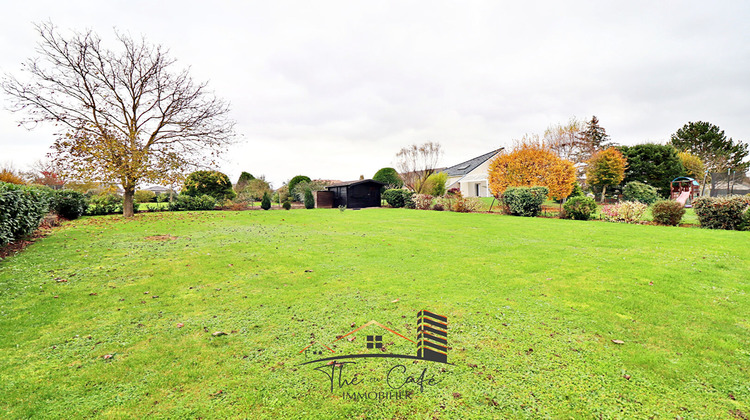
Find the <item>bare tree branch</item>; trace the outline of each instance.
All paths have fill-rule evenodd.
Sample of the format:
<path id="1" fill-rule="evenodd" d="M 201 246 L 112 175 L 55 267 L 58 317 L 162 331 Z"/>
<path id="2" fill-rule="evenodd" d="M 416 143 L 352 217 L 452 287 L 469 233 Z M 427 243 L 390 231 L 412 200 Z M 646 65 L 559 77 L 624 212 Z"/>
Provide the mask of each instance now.
<path id="1" fill-rule="evenodd" d="M 434 173 L 437 168 L 442 151 L 439 143 L 428 142 L 421 145 L 412 145 L 401 149 L 396 156 L 396 168 L 399 172 L 406 186 L 421 195 L 426 179 Z"/>
<path id="2" fill-rule="evenodd" d="M 30 59 L 23 65 L 28 77 L 24 82 L 9 74 L 3 78 L 2 89 L 13 98 L 12 110 L 26 112 L 20 123 L 29 127 L 42 123 L 62 124 L 59 136 L 53 146 L 54 158 L 72 173 L 84 179 L 109 182 L 115 180 L 121 183 L 125 191 L 126 215 L 132 215 L 132 197 L 136 184 L 141 181 L 172 182 L 177 173 L 201 166 L 207 161 L 203 152 L 220 153 L 235 139 L 234 122 L 228 118 L 230 105 L 208 92 L 206 83 L 194 83 L 187 70 L 173 71 L 175 62 L 161 46 L 148 44 L 145 39 L 135 40 L 124 34 L 115 32 L 120 49 L 112 50 L 104 47 L 100 38 L 93 32 L 74 32 L 67 38 L 61 35 L 51 22 L 36 25 L 41 38 L 37 51 L 40 57 Z"/>

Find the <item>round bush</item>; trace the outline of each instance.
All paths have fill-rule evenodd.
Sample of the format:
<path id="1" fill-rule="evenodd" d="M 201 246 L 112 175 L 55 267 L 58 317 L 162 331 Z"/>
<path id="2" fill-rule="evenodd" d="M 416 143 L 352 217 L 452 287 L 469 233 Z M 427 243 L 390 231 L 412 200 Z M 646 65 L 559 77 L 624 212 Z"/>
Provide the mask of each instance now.
<path id="1" fill-rule="evenodd" d="M 398 208 L 404 207 L 409 208 L 414 208 L 414 202 L 412 198 L 414 194 L 413 192 L 402 189 L 389 189 L 384 192 L 382 196 L 391 207 Z"/>
<path id="2" fill-rule="evenodd" d="M 566 201 L 563 207 L 566 217 L 578 220 L 589 220 L 596 211 L 597 207 L 596 201 L 592 198 L 584 196 L 575 196 Z"/>
<path id="3" fill-rule="evenodd" d="M 637 201 L 649 205 L 659 200 L 658 190 L 656 188 L 638 181 L 634 181 L 627 183 L 623 189 L 623 201 Z"/>
<path id="4" fill-rule="evenodd" d="M 71 190 L 60 190 L 55 192 L 52 208 L 58 215 L 69 220 L 73 220 L 78 218 L 83 215 L 87 208 L 87 204 L 85 196 L 79 192 Z"/>
<path id="5" fill-rule="evenodd" d="M 534 217 L 540 213 L 544 202 L 549 191 L 547 187 L 538 187 L 510 187 L 505 190 L 502 197 L 502 202 L 506 207 L 509 213 L 512 215 L 527 217 Z"/>
<path id="6" fill-rule="evenodd" d="M 376 172 L 372 179 L 376 181 L 383 182 L 384 184 L 382 192 L 386 189 L 398 189 L 403 187 L 403 181 L 396 170 L 394 168 L 386 167 L 381 169 Z"/>
<path id="7" fill-rule="evenodd" d="M 291 208 L 291 203 L 288 201 L 284 201 L 282 207 L 286 210 L 290 210 Z"/>
<path id="8" fill-rule="evenodd" d="M 261 201 L 261 208 L 264 210 L 269 210 L 271 207 L 271 203 L 270 196 L 268 192 L 264 192 L 264 194 Z"/>
<path id="9" fill-rule="evenodd" d="M 227 175 L 217 171 L 197 171 L 190 174 L 185 181 L 183 193 L 189 196 L 197 197 L 203 195 L 208 195 L 219 201 L 235 198 L 236 194 L 232 187 L 232 184 Z"/>
<path id="10" fill-rule="evenodd" d="M 659 224 L 663 225 L 674 226 L 678 225 L 685 213 L 684 207 L 682 204 L 672 200 L 661 200 L 654 203 L 651 209 L 654 221 Z"/>
<path id="11" fill-rule="evenodd" d="M 288 190 L 293 197 L 295 192 L 294 190 L 297 184 L 303 182 L 308 183 L 312 182 L 310 178 L 307 176 L 301 175 L 297 175 L 290 180 L 288 184 Z"/>

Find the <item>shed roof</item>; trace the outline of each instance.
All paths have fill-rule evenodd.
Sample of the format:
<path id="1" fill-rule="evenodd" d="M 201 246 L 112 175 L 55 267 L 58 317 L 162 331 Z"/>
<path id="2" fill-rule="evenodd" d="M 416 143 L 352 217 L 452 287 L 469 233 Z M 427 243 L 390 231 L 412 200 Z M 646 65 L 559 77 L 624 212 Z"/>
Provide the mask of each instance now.
<path id="1" fill-rule="evenodd" d="M 385 185 L 387 184 L 371 179 L 365 179 L 363 180 L 347 181 L 334 184 L 326 186 L 326 188 L 335 187 L 351 186 L 363 183 L 375 183 L 381 185 Z"/>
<path id="2" fill-rule="evenodd" d="M 500 148 L 495 150 L 458 164 L 447 168 L 443 171 L 450 177 L 464 176 L 469 173 L 504 149 Z"/>

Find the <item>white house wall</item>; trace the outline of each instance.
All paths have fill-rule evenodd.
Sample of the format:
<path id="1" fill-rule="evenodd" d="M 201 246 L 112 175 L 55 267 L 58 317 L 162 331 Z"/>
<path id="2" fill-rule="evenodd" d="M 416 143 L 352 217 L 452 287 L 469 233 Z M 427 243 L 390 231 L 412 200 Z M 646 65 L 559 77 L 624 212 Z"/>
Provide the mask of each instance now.
<path id="1" fill-rule="evenodd" d="M 488 181 L 488 176 L 489 166 L 491 162 L 496 156 L 493 156 L 470 172 L 462 177 L 452 177 L 447 180 L 446 185 L 448 189 L 456 187 L 456 182 L 459 182 L 458 186 L 463 196 L 468 197 L 491 197 L 492 195 L 489 190 Z M 479 195 L 476 194 L 476 185 L 479 185 Z"/>

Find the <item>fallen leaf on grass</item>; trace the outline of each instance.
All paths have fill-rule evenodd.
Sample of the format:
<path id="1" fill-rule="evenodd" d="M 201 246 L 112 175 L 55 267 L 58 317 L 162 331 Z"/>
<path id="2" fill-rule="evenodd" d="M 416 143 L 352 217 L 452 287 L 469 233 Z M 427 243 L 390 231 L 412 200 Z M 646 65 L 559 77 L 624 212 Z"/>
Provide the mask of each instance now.
<path id="1" fill-rule="evenodd" d="M 215 337 L 226 335 L 228 334 L 222 331 L 218 331 L 211 334 Z"/>
<path id="2" fill-rule="evenodd" d="M 614 340 L 610 340 L 615 344 L 619 344 L 620 345 L 624 344 L 624 341 L 617 339 L 612 339 Z"/>
<path id="3" fill-rule="evenodd" d="M 114 358 L 112 354 L 107 354 L 101 357 L 106 360 Z"/>
<path id="4" fill-rule="evenodd" d="M 185 325 L 182 323 L 178 323 L 176 324 L 177 328 L 181 328 Z"/>
<path id="5" fill-rule="evenodd" d="M 391 301 L 391 303 L 395 303 L 400 301 L 401 300 L 397 298 L 397 299 Z"/>

